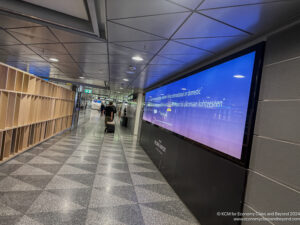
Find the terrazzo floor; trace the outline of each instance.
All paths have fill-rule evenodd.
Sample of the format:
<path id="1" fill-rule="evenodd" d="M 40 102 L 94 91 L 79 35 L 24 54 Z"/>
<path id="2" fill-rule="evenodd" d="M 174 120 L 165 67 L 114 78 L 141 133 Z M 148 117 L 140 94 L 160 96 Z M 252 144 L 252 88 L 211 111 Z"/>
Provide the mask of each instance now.
<path id="1" fill-rule="evenodd" d="M 133 136 L 116 130 L 115 134 L 104 134 L 104 121 L 100 117 L 98 111 L 88 111 L 80 114 L 78 129 L 58 135 L 5 163 L 0 166 L 0 225 L 131 225 L 184 225 L 199 224 L 194 217 L 176 195 Z"/>

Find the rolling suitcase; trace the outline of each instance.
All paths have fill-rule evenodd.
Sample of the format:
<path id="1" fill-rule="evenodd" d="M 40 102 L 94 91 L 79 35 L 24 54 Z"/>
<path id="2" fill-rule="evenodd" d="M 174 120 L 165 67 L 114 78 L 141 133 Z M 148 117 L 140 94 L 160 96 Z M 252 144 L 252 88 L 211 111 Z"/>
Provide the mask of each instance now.
<path id="1" fill-rule="evenodd" d="M 107 126 L 105 131 L 107 132 L 105 133 L 114 133 L 115 129 L 115 125 L 114 121 L 110 121 L 112 122 L 107 122 Z"/>

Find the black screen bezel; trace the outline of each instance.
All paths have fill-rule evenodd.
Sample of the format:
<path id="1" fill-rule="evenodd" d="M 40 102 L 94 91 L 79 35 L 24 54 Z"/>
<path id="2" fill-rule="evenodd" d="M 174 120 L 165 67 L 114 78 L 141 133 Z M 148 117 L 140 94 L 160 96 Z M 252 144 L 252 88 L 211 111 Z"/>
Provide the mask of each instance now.
<path id="1" fill-rule="evenodd" d="M 164 128 L 145 120 L 142 120 L 145 122 L 161 129 L 202 148 L 220 156 L 224 158 L 234 162 L 244 167 L 249 167 L 249 163 L 252 143 L 255 121 L 259 92 L 262 71 L 265 45 L 265 41 L 255 45 L 223 58 L 215 62 L 208 65 L 184 74 L 178 78 L 170 81 L 159 86 L 160 87 L 151 88 L 146 92 L 153 90 L 195 74 L 236 58 L 247 54 L 254 51 L 256 52 L 255 56 L 252 76 L 251 85 L 249 96 L 247 114 L 246 118 L 242 150 L 241 159 L 236 158 L 201 143 Z"/>

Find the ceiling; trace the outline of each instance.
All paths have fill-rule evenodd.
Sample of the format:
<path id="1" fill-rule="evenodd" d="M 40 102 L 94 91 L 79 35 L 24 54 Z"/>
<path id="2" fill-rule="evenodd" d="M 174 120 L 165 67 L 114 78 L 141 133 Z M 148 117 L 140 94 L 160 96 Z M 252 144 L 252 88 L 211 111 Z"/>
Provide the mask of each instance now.
<path id="1" fill-rule="evenodd" d="M 60 12 L 69 15 L 86 20 L 88 20 L 88 16 L 85 5 L 84 0 L 50 0 L 52 1 L 46 0 L 23 0 L 23 1 L 36 5 L 43 7 Z"/>
<path id="2" fill-rule="evenodd" d="M 65 1 L 50 1 L 25 0 L 29 2 L 68 15 L 86 20 L 92 20 L 93 15 L 90 10 L 85 11 L 82 7 L 93 1 L 105 13 L 97 16 L 105 19 L 105 36 L 93 35 L 48 22 L 25 18 L 10 14 L 0 5 L 0 11 L 7 13 L 0 15 L 0 61 L 25 70 L 29 68 L 37 75 L 44 76 L 48 75 L 53 78 L 95 85 L 101 87 L 107 87 L 113 90 L 140 88 L 144 89 L 196 65 L 209 58 L 215 57 L 227 50 L 236 46 L 250 41 L 262 35 L 299 18 L 300 12 L 300 0 L 294 0 L 162 0 L 107 0 L 105 5 L 103 0 L 74 0 L 74 6 L 67 9 L 60 4 L 65 5 Z M 132 56 L 140 56 L 144 60 L 139 62 L 132 60 Z M 49 58 L 57 58 L 59 62 L 53 62 Z"/>

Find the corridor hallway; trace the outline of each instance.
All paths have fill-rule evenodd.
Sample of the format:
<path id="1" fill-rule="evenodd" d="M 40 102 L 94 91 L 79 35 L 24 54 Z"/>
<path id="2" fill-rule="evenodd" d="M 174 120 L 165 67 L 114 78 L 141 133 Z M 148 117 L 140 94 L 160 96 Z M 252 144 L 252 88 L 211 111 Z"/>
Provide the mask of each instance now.
<path id="1" fill-rule="evenodd" d="M 99 112 L 87 110 L 87 113 L 81 113 L 77 129 L 60 134 L 5 163 L 0 166 L 0 225 L 94 225 L 98 224 L 105 225 L 183 225 L 198 224 L 196 220 L 170 187 L 144 151 L 136 142 L 132 135 L 128 135 L 117 127 L 115 134 L 104 134 L 104 119 L 100 119 Z"/>

